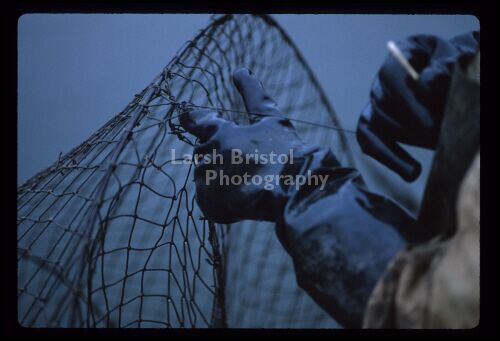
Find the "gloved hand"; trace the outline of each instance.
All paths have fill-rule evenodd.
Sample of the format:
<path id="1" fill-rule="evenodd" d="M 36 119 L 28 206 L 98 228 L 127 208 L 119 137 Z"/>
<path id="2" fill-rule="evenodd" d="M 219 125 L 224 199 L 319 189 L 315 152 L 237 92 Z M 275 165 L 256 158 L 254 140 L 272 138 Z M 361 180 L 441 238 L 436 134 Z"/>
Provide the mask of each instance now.
<path id="1" fill-rule="evenodd" d="M 413 80 L 393 56 L 387 57 L 374 82 L 370 94 L 370 101 L 363 111 L 358 121 L 357 138 L 362 150 L 397 173 L 407 181 L 414 181 L 419 175 L 421 171 L 421 165 L 404 150 L 399 146 L 398 142 L 431 149 L 435 148 L 440 130 L 452 69 L 459 59 L 473 55 L 478 47 L 478 33 L 470 33 L 455 38 L 449 41 L 433 36 L 425 35 L 416 35 L 400 42 L 396 45 L 420 75 L 417 81 Z"/>
<path id="2" fill-rule="evenodd" d="M 283 174 L 296 174 L 299 170 L 296 164 L 268 163 L 254 164 L 255 157 L 250 163 L 231 164 L 232 151 L 240 150 L 243 156 L 257 154 L 271 158 L 271 153 L 293 155 L 294 159 L 306 150 L 292 125 L 279 110 L 276 103 L 265 91 L 260 81 L 247 69 L 240 69 L 233 74 L 233 81 L 243 98 L 247 111 L 258 115 L 249 114 L 250 125 L 240 125 L 221 117 L 217 112 L 209 110 L 194 110 L 181 115 L 180 122 L 184 129 L 199 139 L 194 151 L 195 155 L 207 155 L 218 154 L 222 155 L 224 164 L 200 160 L 194 171 L 194 175 L 197 191 L 197 202 L 206 217 L 218 223 L 231 223 L 245 219 L 275 221 L 279 220 L 287 199 L 286 188 L 279 184 L 272 189 L 264 189 L 265 183 L 251 183 L 251 176 L 257 175 L 263 178 Z M 221 172 L 228 177 L 249 175 L 247 184 L 220 184 Z M 217 178 L 207 183 L 207 171 L 216 171 Z"/>

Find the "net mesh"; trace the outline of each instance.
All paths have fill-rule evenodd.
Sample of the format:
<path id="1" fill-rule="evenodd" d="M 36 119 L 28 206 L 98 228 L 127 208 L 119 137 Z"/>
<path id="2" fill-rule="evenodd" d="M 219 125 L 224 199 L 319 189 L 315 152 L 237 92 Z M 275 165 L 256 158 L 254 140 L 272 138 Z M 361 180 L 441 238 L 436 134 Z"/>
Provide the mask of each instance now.
<path id="1" fill-rule="evenodd" d="M 307 142 L 330 145 L 343 164 L 353 164 L 346 138 L 342 132 L 318 128 L 318 125 L 338 127 L 339 123 L 325 96 L 299 52 L 284 32 L 271 17 L 263 15 L 224 15 L 213 17 L 211 23 L 183 46 L 161 73 L 120 112 L 83 143 L 62 157 L 53 165 L 18 188 L 18 319 L 22 326 L 42 327 L 337 327 L 335 321 L 325 313 L 297 286 L 291 261 L 277 240 L 271 223 L 247 221 L 230 225 L 219 225 L 205 219 L 195 202 L 195 188 L 192 178 L 193 165 L 172 164 L 186 154 L 192 154 L 195 139 L 180 127 L 177 117 L 191 107 L 213 107 L 228 118 L 244 124 L 247 119 L 242 101 L 231 81 L 232 72 L 243 65 L 252 69 L 283 110 L 294 121 L 299 135 Z M 312 118 L 317 125 L 301 123 Z"/>

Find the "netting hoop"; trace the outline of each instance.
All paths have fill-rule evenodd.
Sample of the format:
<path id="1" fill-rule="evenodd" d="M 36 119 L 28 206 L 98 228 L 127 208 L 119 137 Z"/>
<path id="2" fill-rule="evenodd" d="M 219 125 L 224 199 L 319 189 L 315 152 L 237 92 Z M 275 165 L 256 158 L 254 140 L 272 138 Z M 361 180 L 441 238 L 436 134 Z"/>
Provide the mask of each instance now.
<path id="1" fill-rule="evenodd" d="M 216 224 L 205 219 L 196 205 L 191 165 L 173 165 L 172 148 L 179 155 L 191 153 L 195 139 L 180 127 L 178 117 L 188 107 L 211 107 L 241 124 L 245 123 L 244 106 L 231 81 L 232 72 L 243 65 L 252 69 L 281 107 L 295 122 L 298 133 L 306 142 L 329 145 L 344 165 L 354 165 L 346 135 L 341 130 L 321 129 L 317 126 L 340 127 L 340 123 L 319 84 L 297 48 L 281 27 L 268 15 L 223 15 L 214 17 L 211 23 L 183 46 L 157 77 L 120 112 L 84 142 L 18 188 L 18 319 L 22 326 L 35 327 L 315 327 L 335 326 L 335 322 L 311 301 L 296 285 L 291 262 L 278 243 L 271 224 L 247 221 L 229 226 Z M 317 125 L 303 124 L 299 121 L 314 121 Z"/>

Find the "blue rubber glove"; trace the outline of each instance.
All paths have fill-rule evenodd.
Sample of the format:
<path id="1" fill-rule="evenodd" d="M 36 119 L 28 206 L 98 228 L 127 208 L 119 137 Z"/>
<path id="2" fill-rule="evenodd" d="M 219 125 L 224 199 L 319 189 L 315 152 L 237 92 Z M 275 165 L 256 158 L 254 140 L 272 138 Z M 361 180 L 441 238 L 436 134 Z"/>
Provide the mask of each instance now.
<path id="1" fill-rule="evenodd" d="M 195 169 L 194 175 L 197 191 L 197 202 L 207 218 L 219 223 L 231 223 L 246 219 L 256 220 L 277 221 L 281 218 L 284 206 L 288 198 L 287 188 L 280 183 L 276 186 L 275 181 L 272 189 L 264 183 L 253 184 L 248 177 L 247 184 L 229 184 L 220 185 L 221 172 L 231 178 L 235 176 L 259 176 L 262 180 L 267 176 L 274 177 L 287 174 L 292 175 L 298 173 L 299 169 L 292 164 L 263 162 L 254 163 L 255 157 L 250 163 L 232 164 L 232 152 L 236 150 L 241 151 L 242 156 L 256 154 L 255 151 L 269 159 L 272 152 L 276 155 L 287 155 L 299 158 L 306 149 L 292 125 L 279 110 L 273 99 L 267 94 L 259 80 L 247 69 L 240 69 L 233 74 L 233 81 L 243 98 L 247 111 L 254 114 L 249 114 L 250 125 L 241 125 L 223 118 L 217 112 L 210 110 L 194 110 L 181 115 L 180 122 L 184 129 L 199 138 L 198 143 L 194 150 L 194 155 L 222 155 L 223 164 L 206 161 L 202 158 Z M 206 181 L 210 171 L 215 171 L 217 178 L 210 182 Z"/>
<path id="2" fill-rule="evenodd" d="M 420 75 L 417 81 L 413 80 L 406 71 L 392 55 L 387 57 L 374 82 L 370 94 L 370 101 L 363 111 L 358 121 L 357 138 L 363 152 L 367 154 L 396 172 L 406 181 L 414 181 L 421 173 L 421 165 L 403 149 L 398 143 L 404 143 L 410 145 L 433 149 L 436 145 L 444 110 L 453 67 L 461 58 L 472 57 L 478 48 L 479 33 L 475 32 L 459 36 L 449 41 L 431 35 L 416 35 L 397 43 L 399 49 Z"/>

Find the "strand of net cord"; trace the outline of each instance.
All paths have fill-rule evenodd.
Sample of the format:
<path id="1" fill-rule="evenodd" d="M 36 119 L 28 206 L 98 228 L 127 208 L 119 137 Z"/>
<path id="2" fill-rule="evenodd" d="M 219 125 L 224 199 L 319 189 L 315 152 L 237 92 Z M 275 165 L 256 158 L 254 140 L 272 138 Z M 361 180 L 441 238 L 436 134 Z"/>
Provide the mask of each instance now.
<path id="1" fill-rule="evenodd" d="M 207 106 L 203 106 L 191 104 L 185 104 L 171 101 L 170 103 L 149 105 L 144 107 L 155 107 L 169 105 L 175 106 L 183 109 L 188 110 L 192 108 L 207 109 L 218 111 L 232 112 L 237 113 L 249 115 L 261 116 L 266 117 L 282 117 L 273 115 L 258 113 L 231 109 L 221 108 Z M 354 134 L 356 133 L 355 131 L 330 125 L 299 119 L 284 117 L 288 120 L 294 122 L 301 123 L 323 128 Z M 167 120 L 171 120 L 179 117 L 186 113 L 182 113 L 166 119 Z"/>
<path id="2" fill-rule="evenodd" d="M 172 105 L 186 109 L 193 108 L 209 109 L 211 110 L 231 112 L 244 114 L 251 115 L 269 117 L 274 115 L 243 111 L 231 109 L 211 107 L 207 106 L 201 106 L 192 104 L 180 103 L 172 101 L 170 103 L 157 105 L 151 105 L 150 107 L 156 106 L 167 105 Z M 414 80 L 418 80 L 419 76 L 417 72 L 413 68 L 403 55 L 397 46 L 393 41 L 389 41 L 387 44 L 388 49 Z M 289 121 L 312 125 L 313 126 L 354 134 L 357 133 L 353 130 L 351 130 L 334 126 L 298 119 L 291 118 L 287 118 Z M 166 120 L 171 120 L 179 117 L 185 113 L 180 114 L 172 117 Z"/>

